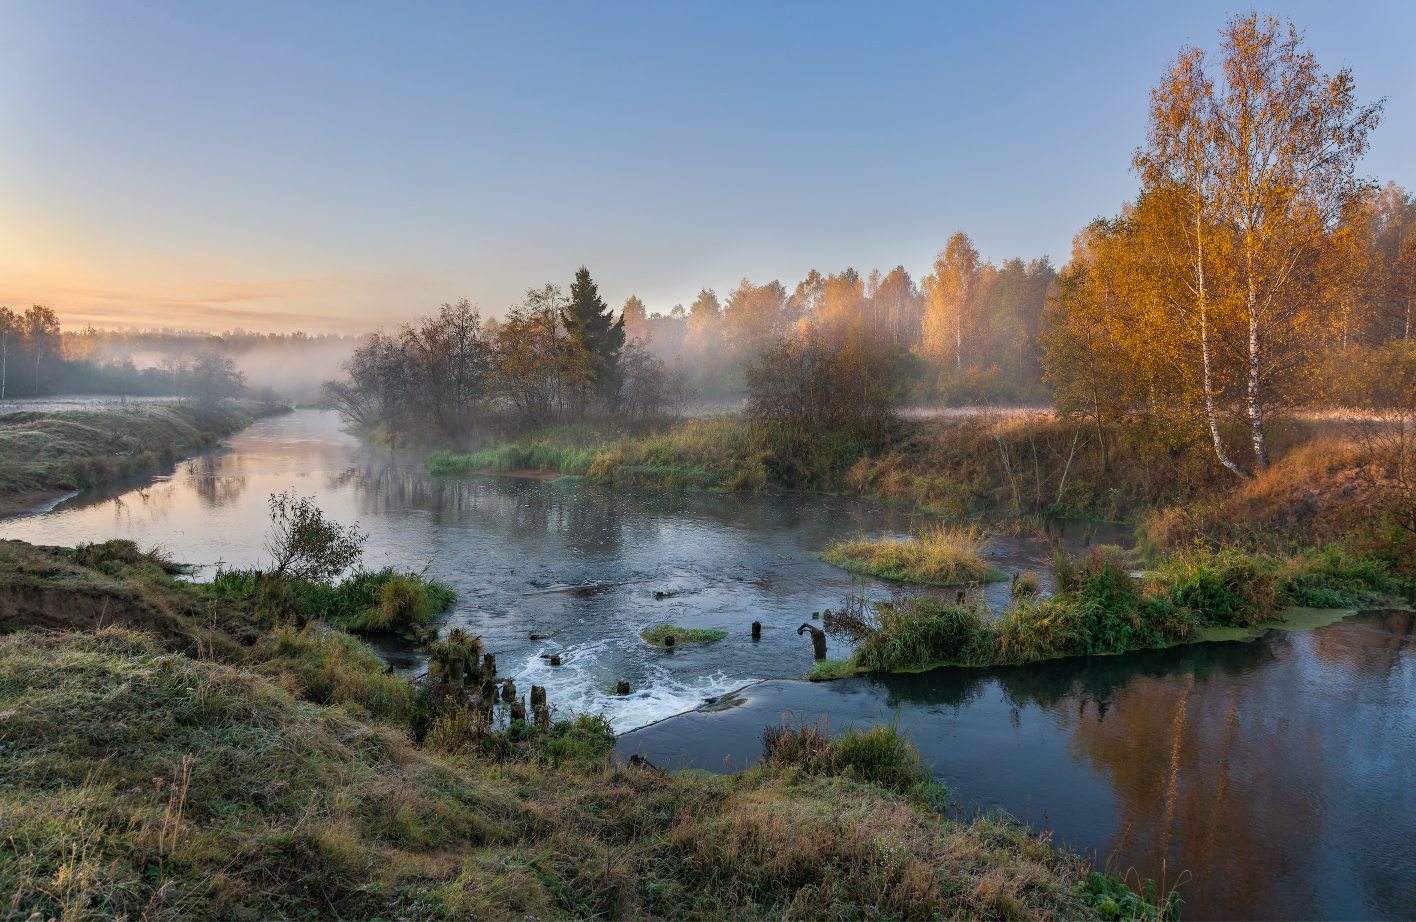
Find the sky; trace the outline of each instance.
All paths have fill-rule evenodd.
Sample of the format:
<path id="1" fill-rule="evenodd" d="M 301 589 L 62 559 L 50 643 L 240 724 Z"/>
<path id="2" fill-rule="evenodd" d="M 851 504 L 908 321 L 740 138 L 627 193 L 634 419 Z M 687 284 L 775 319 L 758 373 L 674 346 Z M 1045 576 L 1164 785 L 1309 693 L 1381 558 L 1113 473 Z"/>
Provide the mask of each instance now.
<path id="1" fill-rule="evenodd" d="M 583 263 L 614 307 L 635 293 L 655 312 L 690 303 L 703 286 L 723 294 L 743 278 L 795 285 L 808 271 L 904 267 L 918 280 L 954 230 L 967 231 L 985 257 L 1067 260 L 1075 231 L 1135 195 L 1131 153 L 1144 140 L 1149 90 L 1183 44 L 1215 49 L 1226 17 L 1249 8 L 1213 3 L 810 4 L 126 3 L 0 2 L 0 305 L 54 307 L 65 325 L 355 333 L 398 324 L 463 296 L 498 317 L 532 285 L 568 284 Z M 1416 188 L 1416 4 L 1347 2 L 1256 7 L 1297 24 L 1325 70 L 1352 69 L 1360 100 L 1388 99 L 1362 173 Z"/>

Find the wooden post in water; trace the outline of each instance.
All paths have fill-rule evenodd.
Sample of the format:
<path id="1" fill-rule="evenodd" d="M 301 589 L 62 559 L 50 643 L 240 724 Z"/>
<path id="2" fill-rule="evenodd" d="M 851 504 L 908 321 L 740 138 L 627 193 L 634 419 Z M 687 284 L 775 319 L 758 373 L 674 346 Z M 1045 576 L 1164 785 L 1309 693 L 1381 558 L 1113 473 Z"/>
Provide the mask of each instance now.
<path id="1" fill-rule="evenodd" d="M 675 635 L 671 634 L 668 634 L 664 636 L 663 642 L 665 647 L 673 647 L 676 643 Z"/>
<path id="2" fill-rule="evenodd" d="M 490 679 L 496 675 L 496 663 L 494 654 L 488 653 L 483 656 L 483 673 L 486 678 Z"/>
<path id="3" fill-rule="evenodd" d="M 508 678 L 502 685 L 501 694 L 502 701 L 510 702 L 516 700 L 516 688 L 512 679 Z"/>
<path id="4" fill-rule="evenodd" d="M 819 661 L 826 658 L 827 645 L 826 636 L 824 630 L 811 626 L 810 624 L 804 623 L 798 630 L 798 636 L 802 635 L 808 629 L 811 633 L 814 654 L 814 658 Z"/>
<path id="5" fill-rule="evenodd" d="M 630 683 L 622 680 L 617 683 L 616 692 L 617 695 L 628 695 L 630 692 Z"/>
<path id="6" fill-rule="evenodd" d="M 547 703 L 546 689 L 544 687 L 532 685 L 530 695 L 530 704 L 533 709 L 539 707 L 545 707 Z"/>
<path id="7" fill-rule="evenodd" d="M 525 722 L 527 714 L 526 704 L 524 698 L 511 701 L 510 711 L 511 721 L 519 720 Z"/>
<path id="8" fill-rule="evenodd" d="M 751 636 L 753 640 L 761 640 L 762 624 L 758 621 L 753 621 L 751 627 Z"/>
<path id="9" fill-rule="evenodd" d="M 549 666 L 557 667 L 561 665 L 561 659 L 560 655 L 556 654 L 552 654 L 549 658 Z"/>

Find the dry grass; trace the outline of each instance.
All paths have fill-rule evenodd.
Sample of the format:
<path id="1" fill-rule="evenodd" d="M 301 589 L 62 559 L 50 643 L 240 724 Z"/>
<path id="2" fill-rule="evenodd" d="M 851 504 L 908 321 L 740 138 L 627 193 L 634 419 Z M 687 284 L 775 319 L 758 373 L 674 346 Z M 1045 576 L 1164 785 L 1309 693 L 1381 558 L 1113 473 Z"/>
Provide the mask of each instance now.
<path id="1" fill-rule="evenodd" d="M 516 915 L 699 918 L 1086 917 L 1084 862 L 1013 826 L 947 822 L 917 796 L 867 782 L 847 764 L 869 764 L 881 741 L 871 737 L 830 776 L 774 762 L 713 783 L 670 778 L 655 770 L 608 765 L 603 730 L 576 721 L 510 747 L 511 735 L 485 731 L 488 744 L 459 745 L 450 757 L 414 747 L 402 733 L 339 707 L 313 705 L 257 672 L 169 653 L 151 637 L 111 628 L 92 633 L 0 636 L 0 810 L 7 838 L 0 856 L 0 891 L 5 914 L 23 917 L 205 919 L 298 917 L 503 918 Z"/>
<path id="2" fill-rule="evenodd" d="M 817 555 L 824 561 L 850 570 L 903 581 L 939 585 L 951 585 L 1007 579 L 1006 575 L 986 562 L 981 554 L 990 541 L 988 535 L 975 528 L 941 522 L 923 527 L 916 536 L 908 539 L 858 539 L 835 542 Z"/>

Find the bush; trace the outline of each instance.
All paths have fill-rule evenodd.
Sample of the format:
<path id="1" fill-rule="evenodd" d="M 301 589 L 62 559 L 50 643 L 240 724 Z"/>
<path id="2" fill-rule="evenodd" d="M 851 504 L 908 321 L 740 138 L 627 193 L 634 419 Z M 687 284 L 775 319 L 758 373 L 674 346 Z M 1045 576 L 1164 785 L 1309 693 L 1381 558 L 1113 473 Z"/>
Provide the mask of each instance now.
<path id="1" fill-rule="evenodd" d="M 270 495 L 269 504 L 272 527 L 266 542 L 266 549 L 273 559 L 272 575 L 317 583 L 327 582 L 360 560 L 366 537 L 355 524 L 346 528 L 331 520 L 327 520 L 311 498 L 297 496 L 291 492 Z"/>

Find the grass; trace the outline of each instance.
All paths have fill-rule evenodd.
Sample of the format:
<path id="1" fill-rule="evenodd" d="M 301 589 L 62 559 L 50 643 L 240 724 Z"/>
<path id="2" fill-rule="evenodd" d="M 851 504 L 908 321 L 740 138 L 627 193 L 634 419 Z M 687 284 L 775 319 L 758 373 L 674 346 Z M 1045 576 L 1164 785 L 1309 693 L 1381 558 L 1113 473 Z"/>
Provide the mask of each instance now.
<path id="1" fill-rule="evenodd" d="M 975 528 L 940 522 L 923 528 L 916 536 L 905 539 L 857 539 L 835 542 L 816 555 L 824 561 L 849 570 L 901 581 L 947 586 L 973 582 L 1000 581 L 1008 577 L 983 559 L 982 552 L 989 542 L 988 536 Z"/>
<path id="2" fill-rule="evenodd" d="M 456 707 L 439 714 L 420 748 L 394 721 L 397 709 L 313 702 L 313 683 L 292 683 L 279 658 L 306 659 L 313 647 L 329 663 L 358 663 L 360 642 L 336 631 L 286 628 L 257 644 L 251 662 L 231 664 L 175 654 L 153 636 L 110 626 L 94 632 L 0 636 L 0 814 L 7 820 L 0 883 L 8 914 L 76 919 L 122 917 L 205 919 L 298 917 L 503 918 L 513 916 L 760 918 L 889 916 L 1094 917 L 1084 896 L 1086 863 L 1019 828 L 991 822 L 954 823 L 937 813 L 938 796 L 896 725 L 848 733 L 821 747 L 811 740 L 783 742 L 751 770 L 710 783 L 607 762 L 611 737 L 602 719 L 575 715 L 544 728 L 474 726 Z"/>
<path id="3" fill-rule="evenodd" d="M 668 624 L 664 624 L 641 632 L 640 636 L 645 642 L 658 647 L 666 647 L 665 638 L 672 635 L 675 639 L 675 645 L 695 643 L 706 643 L 724 639 L 727 635 L 726 631 L 715 629 L 688 629 Z"/>
<path id="4" fill-rule="evenodd" d="M 850 664 L 869 671 L 912 670 L 947 664 L 974 666 L 1012 665 L 1065 656 L 1105 654 L 1172 645 L 1213 627 L 1251 627 L 1281 619 L 1284 608 L 1345 608 L 1398 586 L 1379 563 L 1349 555 L 1337 547 L 1280 555 L 1254 554 L 1235 549 L 1192 548 L 1169 556 L 1152 567 L 1144 580 L 1130 576 L 1136 562 L 1122 549 L 1102 546 L 1076 558 L 1060 551 L 1055 563 L 1060 591 L 1048 599 L 1021 592 L 1003 612 L 995 613 L 978 603 L 963 605 L 934 596 L 897 594 L 885 603 L 856 599 L 829 622 L 826 628 L 858 644 Z"/>
<path id="5" fill-rule="evenodd" d="M 386 630 L 407 630 L 430 623 L 454 601 L 455 593 L 446 584 L 421 574 L 386 568 L 378 571 L 357 571 L 338 583 L 329 584 L 279 578 L 258 569 L 220 569 L 205 589 L 221 598 L 240 601 L 254 600 L 253 614 L 267 624 L 273 624 L 288 616 L 300 621 L 319 620 L 335 626 L 357 631 Z"/>
<path id="6" fill-rule="evenodd" d="M 513 444 L 462 455 L 447 451 L 439 451 L 431 453 L 424 464 L 431 474 L 445 476 L 453 476 L 478 472 L 503 473 L 518 470 L 532 470 L 556 472 L 563 474 L 584 475 L 594 461 L 594 452 L 577 446 L 557 446 L 541 443 L 523 448 Z"/>
<path id="7" fill-rule="evenodd" d="M 240 401 L 205 414 L 184 403 L 140 404 L 109 408 L 57 411 L 21 411 L 0 415 L 0 496 L 20 502 L 24 494 L 81 489 L 102 485 L 124 477 L 170 468 L 175 462 L 217 442 L 220 437 L 248 426 L 259 416 L 289 410 L 284 407 L 269 407 L 254 401 Z"/>

